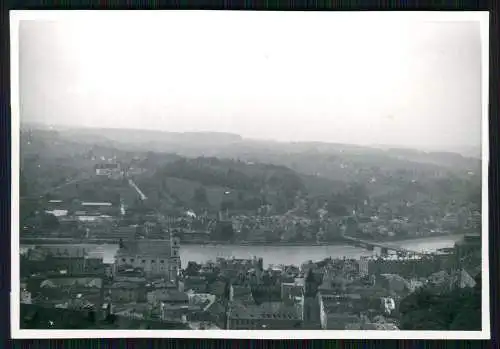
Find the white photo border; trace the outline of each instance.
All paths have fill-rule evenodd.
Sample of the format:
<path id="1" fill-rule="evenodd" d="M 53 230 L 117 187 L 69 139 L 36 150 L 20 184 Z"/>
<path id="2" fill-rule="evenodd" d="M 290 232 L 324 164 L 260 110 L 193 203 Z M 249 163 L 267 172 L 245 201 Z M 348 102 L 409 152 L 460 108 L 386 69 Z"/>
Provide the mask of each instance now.
<path id="1" fill-rule="evenodd" d="M 488 186 L 489 152 L 489 122 L 488 118 L 489 90 L 489 11 L 439 12 L 311 12 L 286 12 L 221 11 L 60 11 L 10 10 L 11 114 L 11 172 L 12 176 L 11 193 L 11 333 L 12 339 L 61 339 L 94 338 L 208 338 L 231 339 L 407 339 L 442 339 L 449 340 L 472 339 L 490 339 L 489 255 L 488 242 L 489 225 Z M 364 21 L 406 21 L 410 20 L 427 21 L 476 21 L 480 23 L 482 64 L 482 331 L 372 331 L 294 330 L 284 331 L 262 330 L 34 330 L 20 329 L 20 277 L 19 262 L 20 258 L 19 221 L 20 122 L 19 93 L 19 22 L 26 20 L 61 20 L 92 19 L 109 20 L 119 17 L 132 16 L 134 21 L 164 15 L 167 12 L 174 12 L 176 16 L 199 17 L 198 23 L 205 16 L 217 15 L 240 16 L 310 16 L 312 21 L 317 16 L 335 16 L 336 19 L 345 20 L 362 17 Z"/>

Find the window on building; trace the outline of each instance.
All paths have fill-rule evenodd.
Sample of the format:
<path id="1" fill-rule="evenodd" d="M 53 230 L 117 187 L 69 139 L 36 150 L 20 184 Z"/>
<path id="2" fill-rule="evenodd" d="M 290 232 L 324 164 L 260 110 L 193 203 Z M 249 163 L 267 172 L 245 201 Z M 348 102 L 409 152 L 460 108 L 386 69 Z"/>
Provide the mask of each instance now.
<path id="1" fill-rule="evenodd" d="M 154 264 L 154 263 L 157 261 L 153 260 L 150 262 Z"/>
<path id="2" fill-rule="evenodd" d="M 142 261 L 143 264 L 147 262 L 146 261 L 144 258 Z"/>
<path id="3" fill-rule="evenodd" d="M 161 262 L 163 265 L 164 261 L 165 260 L 160 260 L 160 264 Z"/>
<path id="4" fill-rule="evenodd" d="M 126 259 L 124 258 L 122 258 L 122 262 L 126 262 Z"/>
<path id="5" fill-rule="evenodd" d="M 134 258 L 131 258 L 130 261 L 132 263 L 134 263 Z"/>

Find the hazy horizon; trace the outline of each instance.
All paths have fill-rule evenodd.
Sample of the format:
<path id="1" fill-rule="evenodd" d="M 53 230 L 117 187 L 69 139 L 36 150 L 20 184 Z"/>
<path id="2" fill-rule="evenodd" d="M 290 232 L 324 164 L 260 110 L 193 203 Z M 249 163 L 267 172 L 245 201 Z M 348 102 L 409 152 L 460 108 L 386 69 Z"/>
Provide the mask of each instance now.
<path id="1" fill-rule="evenodd" d="M 283 142 L 318 142 L 391 146 L 448 151 L 481 146 L 481 46 L 479 22 L 376 21 L 361 22 L 354 17 L 348 20 L 341 16 L 275 13 L 199 13 L 195 14 L 166 13 L 151 17 L 134 17 L 132 26 L 129 17 L 88 15 L 87 20 L 22 21 L 19 30 L 20 121 L 79 127 L 137 129 L 176 132 L 219 132 L 236 134 L 248 139 L 273 140 Z"/>

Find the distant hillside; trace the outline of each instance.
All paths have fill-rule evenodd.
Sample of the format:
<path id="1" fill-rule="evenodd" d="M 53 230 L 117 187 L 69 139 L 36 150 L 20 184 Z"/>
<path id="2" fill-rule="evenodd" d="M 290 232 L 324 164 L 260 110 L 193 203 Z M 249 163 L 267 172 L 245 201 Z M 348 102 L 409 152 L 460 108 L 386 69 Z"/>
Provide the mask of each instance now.
<path id="1" fill-rule="evenodd" d="M 188 157 L 197 157 L 201 156 L 238 159 L 242 160 L 283 165 L 305 174 L 314 175 L 318 174 L 336 180 L 343 180 L 354 175 L 359 168 L 377 166 L 386 171 L 409 170 L 428 174 L 437 171 L 468 172 L 478 172 L 481 166 L 478 158 L 466 157 L 457 153 L 433 152 L 425 152 L 411 149 L 370 147 L 344 144 L 313 142 L 302 142 L 288 143 L 245 139 L 238 135 L 228 133 L 206 132 L 194 132 L 180 133 L 149 130 L 103 129 L 86 128 L 60 131 L 60 136 L 68 140 L 112 147 L 129 151 L 174 153 Z"/>
<path id="2" fill-rule="evenodd" d="M 466 157 L 458 153 L 446 152 L 425 152 L 413 150 L 392 148 L 387 151 L 388 154 L 395 157 L 404 159 L 415 162 L 423 163 L 427 163 L 442 167 L 447 167 L 465 170 L 473 170 L 480 167 L 480 159 L 471 157 Z"/>
<path id="3" fill-rule="evenodd" d="M 134 166 L 153 171 L 159 166 L 178 160 L 180 157 L 174 154 L 133 151 L 128 151 L 121 148 L 115 148 L 109 140 L 105 139 L 100 142 L 91 142 L 87 140 L 82 140 L 82 135 L 70 137 L 70 132 L 45 129 L 23 129 L 20 135 L 20 152 L 21 176 L 23 180 L 23 195 L 40 195 L 52 188 L 62 185 L 67 181 L 94 176 L 94 166 L 99 163 L 119 161 L 124 166 Z"/>
<path id="4" fill-rule="evenodd" d="M 171 202 L 179 202 L 188 207 L 206 208 L 212 210 L 219 210 L 222 205 L 228 205 L 228 208 L 236 210 L 256 210 L 262 205 L 267 203 L 272 204 L 279 212 L 293 207 L 296 196 L 306 193 L 307 189 L 300 175 L 285 167 L 259 163 L 251 164 L 238 161 L 199 157 L 194 159 L 181 159 L 160 168 L 152 175 L 138 180 L 146 195 L 152 195 L 157 200 L 166 199 Z"/>
<path id="5" fill-rule="evenodd" d="M 328 202 L 333 206 L 344 205 L 346 210 L 368 198 L 382 200 L 413 200 L 424 201 L 430 198 L 466 200 L 469 195 L 476 201 L 480 196 L 481 174 L 481 162 L 455 153 L 428 153 L 415 150 L 393 148 L 383 149 L 337 144 L 313 143 L 286 143 L 246 140 L 236 135 L 209 133 L 196 133 L 178 134 L 150 131 L 110 130 L 64 130 L 28 128 L 21 131 L 21 181 L 23 193 L 38 195 L 69 180 L 94 175 L 94 164 L 118 161 L 124 166 L 131 166 L 145 170 L 144 174 L 136 174 L 134 179 L 148 197 L 148 204 L 158 208 L 182 207 L 215 210 L 225 207 L 237 210 L 255 210 L 268 202 L 280 213 L 296 206 L 299 198 L 307 198 L 318 206 Z M 346 211 L 337 207 L 336 212 Z"/>
<path id="6" fill-rule="evenodd" d="M 110 129 L 72 129 L 66 133 L 72 137 L 77 137 L 82 141 L 102 141 L 106 140 L 113 143 L 114 145 L 144 151 L 175 152 L 180 150 L 189 151 L 195 149 L 202 149 L 208 147 L 214 147 L 231 145 L 242 141 L 241 136 L 229 133 L 207 132 L 187 132 L 183 133 L 177 132 L 169 132 L 150 130 Z"/>

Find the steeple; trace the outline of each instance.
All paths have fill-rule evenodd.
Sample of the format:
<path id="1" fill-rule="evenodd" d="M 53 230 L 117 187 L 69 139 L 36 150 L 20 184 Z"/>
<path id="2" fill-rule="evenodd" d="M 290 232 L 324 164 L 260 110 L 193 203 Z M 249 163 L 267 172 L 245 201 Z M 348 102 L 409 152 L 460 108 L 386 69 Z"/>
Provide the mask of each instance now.
<path id="1" fill-rule="evenodd" d="M 309 270 L 305 280 L 305 293 L 306 297 L 315 297 L 317 292 L 318 287 L 318 283 L 314 275 L 312 268 Z"/>

